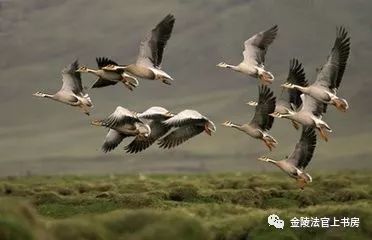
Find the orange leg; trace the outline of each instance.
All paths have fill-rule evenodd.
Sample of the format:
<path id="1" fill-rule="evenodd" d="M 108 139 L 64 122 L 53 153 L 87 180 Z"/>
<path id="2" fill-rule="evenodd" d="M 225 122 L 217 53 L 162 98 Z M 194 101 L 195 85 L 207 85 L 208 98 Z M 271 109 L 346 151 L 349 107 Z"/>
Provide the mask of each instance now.
<path id="1" fill-rule="evenodd" d="M 133 91 L 133 87 L 129 81 L 124 79 L 122 81 L 125 87 L 129 89 L 131 91 Z"/>
<path id="2" fill-rule="evenodd" d="M 296 122 L 292 120 L 292 122 L 291 120 L 293 126 L 297 131 L 299 128 L 299 124 Z"/>
<path id="3" fill-rule="evenodd" d="M 272 144 L 267 140 L 263 138 L 264 139 L 262 139 L 265 144 L 269 149 L 271 152 L 272 150 Z"/>
<path id="4" fill-rule="evenodd" d="M 79 106 L 80 108 L 83 112 L 84 113 L 89 116 L 90 115 L 89 108 L 90 107 L 85 106 L 87 105 L 81 104 Z"/>
<path id="5" fill-rule="evenodd" d="M 300 189 L 303 190 L 306 183 L 304 179 L 300 178 L 298 180 L 297 178 L 297 183 Z"/>
<path id="6" fill-rule="evenodd" d="M 347 108 L 347 107 L 344 101 L 343 101 L 339 99 L 335 99 L 333 100 L 333 104 L 339 111 L 344 112 L 346 112 Z"/>
<path id="7" fill-rule="evenodd" d="M 275 149 L 275 142 L 271 141 L 273 140 L 262 138 L 264 139 L 262 139 L 265 144 L 269 149 L 271 152 L 274 147 Z"/>
<path id="8" fill-rule="evenodd" d="M 263 85 L 268 85 L 272 83 L 271 76 L 268 74 L 264 72 L 262 74 L 258 75 L 258 77 Z"/>
<path id="9" fill-rule="evenodd" d="M 327 142 L 328 140 L 328 138 L 323 128 L 318 128 L 320 134 L 320 138 Z"/>

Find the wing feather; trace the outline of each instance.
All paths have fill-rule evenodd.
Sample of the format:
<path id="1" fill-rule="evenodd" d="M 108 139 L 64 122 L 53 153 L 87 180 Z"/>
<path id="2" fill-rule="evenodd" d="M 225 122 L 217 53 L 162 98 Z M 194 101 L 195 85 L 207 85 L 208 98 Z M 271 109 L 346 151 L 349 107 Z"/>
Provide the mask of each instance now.
<path id="1" fill-rule="evenodd" d="M 158 144 L 160 148 L 172 148 L 177 146 L 183 143 L 193 137 L 203 132 L 204 130 L 204 126 L 188 125 L 177 128 L 177 129 L 174 130 L 159 141 Z"/>
<path id="2" fill-rule="evenodd" d="M 174 127 L 179 127 L 183 126 L 188 125 L 202 124 L 208 122 L 209 120 L 204 116 L 198 112 L 194 110 L 190 110 L 186 109 L 187 110 L 184 110 L 164 122 L 165 124 Z"/>
<path id="3" fill-rule="evenodd" d="M 288 74 L 286 82 L 304 87 L 308 86 L 308 83 L 306 79 L 303 65 L 296 59 L 291 59 L 290 61 L 290 65 Z M 297 110 L 301 105 L 302 103 L 301 97 L 300 97 L 302 93 L 299 90 L 295 89 L 283 89 L 281 96 L 281 100 L 285 102 L 286 102 L 285 105 L 291 107 L 293 103 Z"/>
<path id="4" fill-rule="evenodd" d="M 338 89 L 344 73 L 349 55 L 350 51 L 350 38 L 347 32 L 344 27 L 339 27 L 337 30 L 337 36 L 330 54 L 328 57 L 327 61 L 321 68 L 314 83 L 315 86 L 321 86 L 327 88 L 331 90 Z"/>
<path id="5" fill-rule="evenodd" d="M 128 145 L 125 148 L 126 152 L 129 153 L 137 153 L 146 149 L 151 146 L 154 142 L 165 135 L 171 128 L 171 127 L 166 125 L 159 121 L 153 120 L 149 125 L 151 129 L 151 133 L 148 137 L 138 136 Z"/>
<path id="6" fill-rule="evenodd" d="M 274 95 L 272 90 L 268 87 L 263 85 L 259 87 L 259 98 L 257 106 L 255 108 L 255 114 L 253 118 L 250 123 L 250 124 L 263 130 L 268 130 L 272 127 L 274 119 L 273 117 L 268 115 L 269 114 L 273 113 L 275 109 L 276 99 Z"/>
<path id="7" fill-rule="evenodd" d="M 142 122 L 134 113 L 127 109 L 120 106 L 118 106 L 114 112 L 105 119 L 101 121 L 103 126 L 111 128 L 119 127 L 125 124 L 133 124 L 136 122 L 142 123 Z"/>
<path id="8" fill-rule="evenodd" d="M 294 150 L 287 160 L 295 166 L 301 169 L 305 169 L 306 167 L 309 163 L 313 156 L 314 151 L 316 146 L 316 134 L 314 128 L 310 127 L 303 127 L 301 137 L 299 141 L 296 145 Z"/>
<path id="9" fill-rule="evenodd" d="M 71 91 L 76 94 L 79 94 L 83 92 L 83 88 L 81 78 L 81 73 L 75 71 L 78 69 L 79 65 L 78 60 L 75 60 L 73 63 L 65 67 L 62 71 L 62 80 L 63 84 L 61 90 L 62 91 Z"/>
<path id="10" fill-rule="evenodd" d="M 251 63 L 255 65 L 260 65 L 264 64 L 265 60 L 265 56 L 269 45 L 273 42 L 277 35 L 278 29 L 278 27 L 279 26 L 275 25 L 269 29 L 265 31 L 262 31 L 256 34 L 244 42 L 244 48 L 245 48 L 243 52 L 244 61 L 247 62 Z"/>
<path id="11" fill-rule="evenodd" d="M 163 56 L 164 49 L 166 45 L 168 40 L 170 39 L 173 28 L 175 22 L 175 18 L 172 14 L 168 14 L 162 21 L 157 24 L 157 25 L 145 39 L 141 42 L 140 47 L 139 55 L 137 60 L 137 64 L 144 65 L 148 67 L 153 67 L 160 68 Z"/>
<path id="12" fill-rule="evenodd" d="M 125 137 L 127 137 L 126 135 L 117 131 L 113 129 L 109 129 L 109 130 L 104 141 L 102 148 L 102 150 L 106 153 L 116 148 L 122 141 Z"/>

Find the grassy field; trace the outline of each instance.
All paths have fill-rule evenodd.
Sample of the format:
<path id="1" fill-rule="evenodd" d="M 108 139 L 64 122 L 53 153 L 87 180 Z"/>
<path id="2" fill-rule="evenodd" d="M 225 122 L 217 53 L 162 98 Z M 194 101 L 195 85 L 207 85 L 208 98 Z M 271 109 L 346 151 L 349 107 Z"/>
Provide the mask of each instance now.
<path id="1" fill-rule="evenodd" d="M 54 240 L 81 239 L 134 239 L 227 239 L 231 240 L 256 239 L 369 239 L 372 234 L 372 180 L 370 172 L 344 172 L 339 174 L 314 174 L 314 181 L 302 191 L 298 189 L 294 181 L 285 177 L 281 173 L 261 174 L 239 174 L 161 175 L 141 175 L 137 176 L 115 175 L 96 177 L 34 177 L 8 178 L 0 180 L 0 239 L 7 240 L 50 239 Z M 290 219 L 294 217 L 360 217 L 360 228 L 324 228 L 296 229 L 290 228 Z M 267 217 L 274 213 L 285 220 L 286 225 L 283 230 L 268 226 Z"/>

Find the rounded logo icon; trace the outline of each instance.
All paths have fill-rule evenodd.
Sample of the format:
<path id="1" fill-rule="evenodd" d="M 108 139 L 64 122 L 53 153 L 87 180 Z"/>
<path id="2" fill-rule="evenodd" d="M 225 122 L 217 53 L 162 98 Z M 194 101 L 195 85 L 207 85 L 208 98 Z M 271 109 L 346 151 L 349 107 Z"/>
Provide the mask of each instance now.
<path id="1" fill-rule="evenodd" d="M 280 219 L 278 215 L 274 214 L 270 214 L 272 215 L 268 216 L 268 224 L 271 226 L 273 226 L 278 229 L 283 229 L 284 227 L 284 221 Z"/>

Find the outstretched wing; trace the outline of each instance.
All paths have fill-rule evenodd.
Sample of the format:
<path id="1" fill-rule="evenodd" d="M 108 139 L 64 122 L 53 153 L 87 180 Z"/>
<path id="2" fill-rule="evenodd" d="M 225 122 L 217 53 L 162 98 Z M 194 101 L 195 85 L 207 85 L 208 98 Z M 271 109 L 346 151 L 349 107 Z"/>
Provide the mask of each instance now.
<path id="1" fill-rule="evenodd" d="M 81 78 L 81 73 L 75 71 L 79 68 L 78 60 L 75 60 L 73 63 L 65 67 L 62 71 L 62 80 L 63 84 L 61 90 L 62 91 L 71 91 L 76 94 L 82 93 L 83 92 L 83 88 Z"/>
<path id="2" fill-rule="evenodd" d="M 107 80 L 100 78 L 98 78 L 96 82 L 92 85 L 92 88 L 100 88 L 108 86 L 114 85 L 118 83 L 118 81 L 113 81 Z"/>
<path id="3" fill-rule="evenodd" d="M 291 59 L 290 61 L 290 65 L 288 74 L 286 82 L 304 87 L 308 86 L 308 83 L 305 77 L 305 74 L 303 65 L 296 59 Z M 301 106 L 302 102 L 301 97 L 300 97 L 302 93 L 299 90 L 295 89 L 283 89 L 281 96 L 281 100 L 285 101 L 290 107 L 293 104 L 296 108 L 297 109 Z"/>
<path id="4" fill-rule="evenodd" d="M 170 118 L 171 114 L 168 110 L 162 107 L 158 106 L 154 106 L 152 107 L 151 107 L 145 111 L 139 114 L 138 113 L 138 117 L 151 120 L 157 119 L 160 120 L 167 118 Z"/>
<path id="5" fill-rule="evenodd" d="M 106 57 L 97 57 L 96 60 L 98 68 L 101 69 L 106 66 L 109 65 L 113 65 L 117 66 L 118 64 L 114 61 Z M 106 79 L 100 78 L 98 78 L 96 82 L 92 85 L 92 88 L 100 88 L 108 86 L 117 84 L 119 82 L 117 81 L 111 81 Z M 122 69 L 119 69 L 115 70 L 111 70 L 121 74 L 125 71 Z M 106 70 L 104 71 L 108 71 L 110 70 Z"/>
<path id="6" fill-rule="evenodd" d="M 166 125 L 159 121 L 154 120 L 156 121 L 152 121 L 149 125 L 151 129 L 151 133 L 148 137 L 138 136 L 128 145 L 125 148 L 126 152 L 129 153 L 136 153 L 144 150 L 151 146 L 156 140 L 164 136 L 171 128 L 171 127 Z"/>
<path id="7" fill-rule="evenodd" d="M 187 110 L 182 111 L 164 122 L 167 125 L 174 127 L 179 127 L 189 125 L 200 125 L 205 123 L 208 122 L 208 119 L 204 116 L 198 112 L 194 110 L 190 110 L 186 109 Z"/>
<path id="8" fill-rule="evenodd" d="M 109 129 L 103 144 L 102 149 L 105 153 L 110 151 L 116 148 L 122 141 L 125 137 L 127 137 L 126 135 L 117 131 L 113 129 Z"/>
<path id="9" fill-rule="evenodd" d="M 97 57 L 96 59 L 97 65 L 99 69 L 103 69 L 101 68 L 104 67 L 108 65 L 113 65 L 117 66 L 118 64 L 114 61 L 106 57 Z"/>
<path id="10" fill-rule="evenodd" d="M 301 98 L 303 103 L 300 111 L 310 112 L 316 116 L 319 117 L 326 112 L 327 104 L 317 100 L 311 96 L 306 94 L 301 94 Z"/>
<path id="11" fill-rule="evenodd" d="M 159 143 L 159 147 L 164 148 L 172 148 L 177 146 L 183 143 L 189 139 L 203 132 L 205 128 L 203 126 L 189 125 L 185 125 L 174 130 L 170 133 L 161 139 L 160 139 Z"/>
<path id="12" fill-rule="evenodd" d="M 329 56 L 328 57 L 327 61 L 321 68 L 314 83 L 314 85 L 322 86 L 327 88 L 331 90 L 338 89 L 344 73 L 350 51 L 350 38 L 347 32 L 344 27 L 337 28 L 337 36 L 333 47 Z"/>
<path id="13" fill-rule="evenodd" d="M 278 30 L 278 26 L 276 25 L 271 28 L 265 31 L 260 32 L 250 38 L 244 42 L 244 46 L 245 48 L 243 52 L 244 61 L 255 65 L 262 65 L 265 61 L 265 56 L 269 45 L 273 42 L 277 35 Z"/>
<path id="14" fill-rule="evenodd" d="M 137 60 L 137 64 L 142 65 L 149 67 L 153 67 L 160 68 L 163 56 L 164 49 L 167 42 L 170 39 L 173 28 L 175 21 L 174 15 L 168 14 L 151 32 L 141 43 L 140 46 L 139 55 Z"/>
<path id="15" fill-rule="evenodd" d="M 274 119 L 273 117 L 268 115 L 269 114 L 273 113 L 275 109 L 276 99 L 272 91 L 269 87 L 263 85 L 259 87 L 259 98 L 257 106 L 255 108 L 255 114 L 253 118 L 250 123 L 250 124 L 263 130 L 269 130 L 272 126 Z"/>
<path id="16" fill-rule="evenodd" d="M 114 112 L 105 119 L 101 121 L 103 126 L 105 126 L 111 128 L 119 127 L 125 124 L 135 124 L 133 123 L 138 122 L 142 123 L 142 122 L 134 113 L 127 109 L 120 106 L 118 106 Z"/>
<path id="17" fill-rule="evenodd" d="M 316 134 L 314 128 L 310 127 L 303 127 L 301 137 L 299 141 L 296 145 L 294 150 L 287 160 L 288 161 L 300 169 L 305 169 L 308 164 L 312 158 L 316 145 Z"/>

